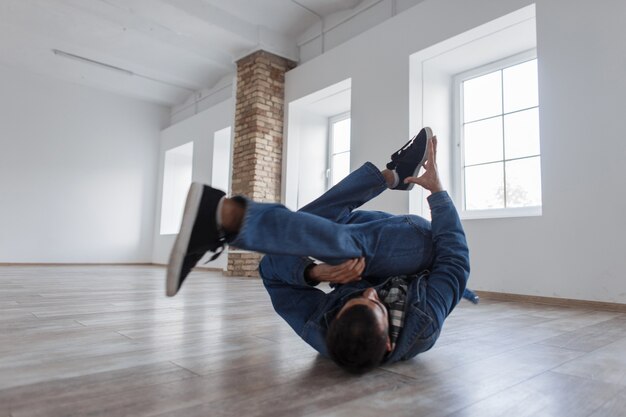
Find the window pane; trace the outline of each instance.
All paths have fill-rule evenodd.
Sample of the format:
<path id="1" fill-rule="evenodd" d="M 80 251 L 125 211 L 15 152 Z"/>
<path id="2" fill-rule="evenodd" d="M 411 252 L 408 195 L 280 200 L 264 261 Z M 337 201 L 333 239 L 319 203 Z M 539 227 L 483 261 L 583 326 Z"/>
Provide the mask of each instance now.
<path id="1" fill-rule="evenodd" d="M 350 150 L 350 118 L 333 123 L 333 141 L 332 150 L 333 154 L 348 151 Z"/>
<path id="2" fill-rule="evenodd" d="M 506 159 L 510 159 L 536 155 L 540 155 L 539 124 L 539 117 L 538 108 L 534 108 L 529 110 L 518 112 L 504 116 L 505 152 Z"/>
<path id="3" fill-rule="evenodd" d="M 503 70 L 504 100 L 504 109 L 505 113 L 532 107 L 538 106 L 538 88 L 537 65 L 536 59 Z"/>
<path id="4" fill-rule="evenodd" d="M 350 152 L 344 152 L 344 153 L 333 155 L 332 160 L 332 185 L 336 184 L 349 174 L 350 170 Z"/>
<path id="5" fill-rule="evenodd" d="M 501 161 L 503 157 L 502 117 L 496 117 L 495 118 L 469 123 L 464 126 L 464 165 L 470 165 L 488 162 Z"/>
<path id="6" fill-rule="evenodd" d="M 228 127 L 214 133 L 214 141 L 211 185 L 228 193 L 231 175 L 230 171 L 231 165 L 231 127 Z"/>
<path id="7" fill-rule="evenodd" d="M 507 207 L 518 207 L 537 206 L 541 205 L 541 180 L 540 157 L 533 157 L 514 161 L 506 162 Z"/>
<path id="8" fill-rule="evenodd" d="M 500 208 L 504 208 L 504 185 L 503 162 L 489 164 L 465 168 L 465 200 L 466 210 L 474 210 Z"/>
<path id="9" fill-rule="evenodd" d="M 502 113 L 502 94 L 501 71 L 497 71 L 492 73 L 463 82 L 464 118 L 464 123 L 498 115 Z"/>

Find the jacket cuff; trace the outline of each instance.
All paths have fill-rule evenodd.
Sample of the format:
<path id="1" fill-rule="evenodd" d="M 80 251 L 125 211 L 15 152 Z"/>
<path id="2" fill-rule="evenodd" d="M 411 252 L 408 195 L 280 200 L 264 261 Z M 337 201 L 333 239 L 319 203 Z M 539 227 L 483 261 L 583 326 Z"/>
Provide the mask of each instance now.
<path id="1" fill-rule="evenodd" d="M 315 265 L 315 261 L 314 263 L 310 258 L 303 257 L 297 264 L 294 271 L 295 277 L 303 284 L 310 286 L 315 286 L 319 284 L 317 281 L 311 280 L 307 278 L 307 272 L 309 268 Z"/>
<path id="2" fill-rule="evenodd" d="M 440 191 L 430 195 L 427 200 L 431 209 L 443 206 L 447 206 L 453 203 L 447 192 L 448 191 Z"/>
<path id="3" fill-rule="evenodd" d="M 308 277 L 310 276 L 308 274 L 308 273 L 311 268 L 315 266 L 315 263 L 312 263 L 305 267 L 303 276 L 307 285 L 315 287 L 316 286 L 321 282 Z"/>

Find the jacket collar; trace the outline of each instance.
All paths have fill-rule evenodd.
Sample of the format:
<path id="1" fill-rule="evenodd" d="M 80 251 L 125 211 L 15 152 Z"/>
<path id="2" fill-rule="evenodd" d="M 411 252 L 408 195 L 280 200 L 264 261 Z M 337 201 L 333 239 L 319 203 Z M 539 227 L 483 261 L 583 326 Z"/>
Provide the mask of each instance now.
<path id="1" fill-rule="evenodd" d="M 405 307 L 405 323 L 396 343 L 395 349 L 385 358 L 384 362 L 394 362 L 404 356 L 413 345 L 416 340 L 433 321 L 417 307 L 421 301 L 420 286 L 420 282 L 430 274 L 427 270 L 418 274 L 411 276 L 407 296 Z M 391 279 L 390 277 L 375 285 L 365 279 L 351 284 L 342 285 L 333 291 L 335 296 L 332 300 L 324 313 L 320 324 L 327 328 L 348 299 L 368 288 L 372 288 L 377 289 L 385 285 Z"/>

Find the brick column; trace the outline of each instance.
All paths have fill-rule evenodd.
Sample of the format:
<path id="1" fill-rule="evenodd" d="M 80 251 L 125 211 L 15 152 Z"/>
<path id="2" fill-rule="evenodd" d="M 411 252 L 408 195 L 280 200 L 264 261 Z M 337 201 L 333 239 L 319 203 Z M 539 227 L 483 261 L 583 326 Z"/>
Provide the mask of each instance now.
<path id="1" fill-rule="evenodd" d="M 237 83 L 232 181 L 232 194 L 246 196 L 260 202 L 279 202 L 281 193 L 282 147 L 284 116 L 284 73 L 295 67 L 297 63 L 264 51 L 257 51 L 237 61 Z M 239 251 L 234 248 L 229 251 L 227 275 L 244 276 L 258 276 L 257 268 L 261 255 L 257 253 Z"/>

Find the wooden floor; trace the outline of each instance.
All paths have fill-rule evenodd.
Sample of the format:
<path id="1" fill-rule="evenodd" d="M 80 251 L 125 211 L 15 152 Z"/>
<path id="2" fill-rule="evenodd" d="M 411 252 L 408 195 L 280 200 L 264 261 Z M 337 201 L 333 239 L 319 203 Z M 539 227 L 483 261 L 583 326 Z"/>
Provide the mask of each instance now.
<path id="1" fill-rule="evenodd" d="M 485 300 L 477 307 L 464 301 L 451 315 L 436 347 L 411 361 L 380 369 L 360 377 L 349 376 L 304 344 L 274 312 L 259 280 L 247 278 L 226 278 L 214 272 L 194 272 L 180 294 L 171 300 L 164 296 L 163 268 L 136 266 L 16 267 L 0 266 L 0 417 L 55 416 L 398 416 L 626 416 L 626 314 Z"/>

